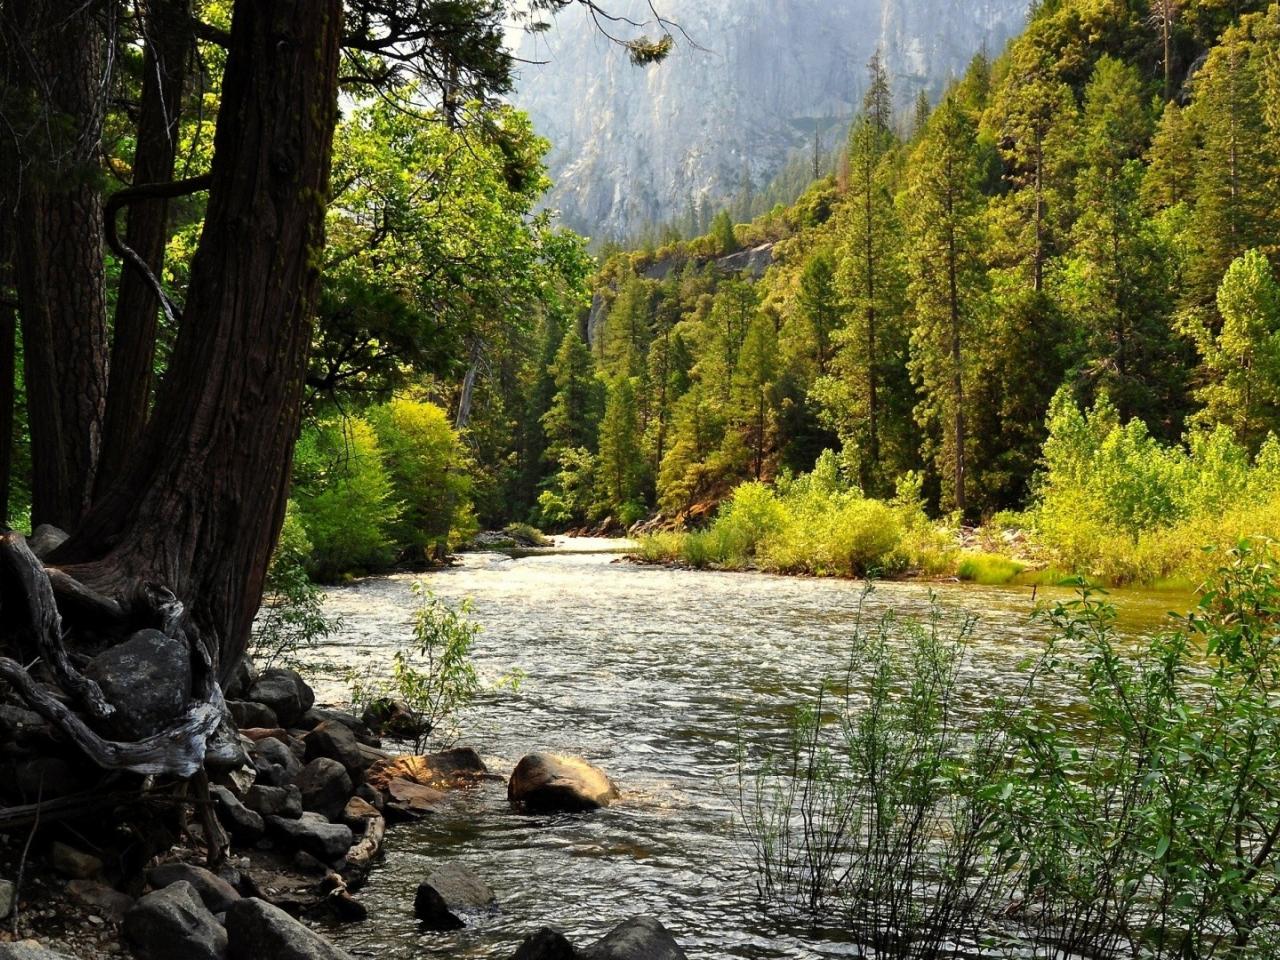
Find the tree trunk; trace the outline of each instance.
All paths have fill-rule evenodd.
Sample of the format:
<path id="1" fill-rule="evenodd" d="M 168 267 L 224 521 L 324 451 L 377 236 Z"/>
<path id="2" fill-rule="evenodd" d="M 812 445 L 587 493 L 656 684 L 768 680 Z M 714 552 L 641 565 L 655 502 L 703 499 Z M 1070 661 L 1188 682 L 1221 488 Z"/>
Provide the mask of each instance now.
<path id="1" fill-rule="evenodd" d="M 224 681 L 242 657 L 285 508 L 319 276 L 336 105 L 338 56 L 342 25 L 340 0 L 261 0 L 235 4 L 205 227 L 192 266 L 189 294 L 175 350 L 151 419 L 125 473 L 96 504 L 80 530 L 54 557 L 70 574 L 108 595 L 127 596 L 143 581 L 163 582 L 186 605 L 188 624 L 204 640 Z"/>
<path id="2" fill-rule="evenodd" d="M 140 272 L 126 265 L 121 278 L 116 308 L 101 455 L 95 489 L 104 492 L 123 471 L 145 425 L 151 392 L 159 302 L 156 292 Z M 188 59 L 193 42 L 189 0 L 153 0 L 147 6 L 145 20 L 147 46 L 143 64 L 142 94 L 132 179 L 135 185 L 171 182 L 174 175 L 181 104 Z M 167 231 L 168 202 L 163 199 L 137 201 L 129 207 L 125 244 L 139 255 L 155 277 L 161 274 Z"/>
<path id="3" fill-rule="evenodd" d="M 17 205 L 15 269 L 22 326 L 33 467 L 32 523 L 50 523 L 68 530 L 76 529 L 89 506 L 100 445 L 105 400 L 107 331 L 101 195 L 97 182 L 102 116 L 106 30 L 98 17 L 78 0 L 13 0 L 7 5 L 6 40 L 28 54 L 10 78 L 19 93 L 42 110 L 20 134 L 14 168 L 5 173 L 21 185 Z"/>

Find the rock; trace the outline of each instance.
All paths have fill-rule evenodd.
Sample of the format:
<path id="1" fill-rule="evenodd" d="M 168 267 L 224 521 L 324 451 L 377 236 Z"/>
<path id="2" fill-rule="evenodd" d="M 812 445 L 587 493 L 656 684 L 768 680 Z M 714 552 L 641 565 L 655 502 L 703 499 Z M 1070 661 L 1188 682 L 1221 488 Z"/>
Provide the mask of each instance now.
<path id="1" fill-rule="evenodd" d="M 283 786 L 294 781 L 302 772 L 303 766 L 301 762 L 283 741 L 274 737 L 268 737 L 256 742 L 250 749 L 250 755 L 257 773 L 258 781 L 271 786 Z"/>
<path id="2" fill-rule="evenodd" d="M 289 738 L 288 732 L 282 727 L 274 726 L 272 727 L 243 727 L 239 729 L 240 735 L 246 739 L 256 743 L 266 739 L 275 739 L 285 744 Z"/>
<path id="3" fill-rule="evenodd" d="M 31 535 L 27 540 L 28 547 L 36 557 L 42 560 L 69 539 L 68 533 L 50 524 L 41 524 L 34 529 Z"/>
<path id="4" fill-rule="evenodd" d="M 228 681 L 224 686 L 224 696 L 230 700 L 242 700 L 259 677 L 259 672 L 250 658 L 246 655 L 242 657 Z"/>
<path id="5" fill-rule="evenodd" d="M 115 713 L 108 719 L 109 728 L 121 739 L 139 740 L 159 732 L 184 713 L 190 698 L 192 681 L 190 653 L 186 643 L 166 636 L 157 630 L 143 630 L 134 634 L 126 641 L 108 649 L 90 662 L 84 673 L 99 684 L 107 701 L 115 707 Z"/>
<path id="6" fill-rule="evenodd" d="M 245 806 L 250 810 L 264 816 L 278 816 L 294 819 L 300 817 L 303 811 L 301 791 L 293 784 L 282 787 L 254 784 L 245 796 Z"/>
<path id="7" fill-rule="evenodd" d="M 228 941 L 227 933 L 208 910 L 191 884 L 185 881 L 178 881 L 162 889 L 143 896 L 124 918 L 123 933 L 140 960 L 226 960 Z"/>
<path id="8" fill-rule="evenodd" d="M 446 798 L 445 794 L 431 787 L 401 779 L 395 779 L 388 784 L 386 790 L 387 799 L 383 806 L 383 812 L 389 823 L 420 819 L 426 815 L 439 813 Z"/>
<path id="9" fill-rule="evenodd" d="M 252 763 L 242 743 L 239 733 L 231 722 L 225 718 L 207 742 L 205 761 L 205 770 L 213 777 L 227 777 L 237 772 L 249 773 L 252 769 Z"/>
<path id="10" fill-rule="evenodd" d="M 316 857 L 304 850 L 298 850 L 291 861 L 292 868 L 305 875 L 324 876 L 331 872 L 331 867 Z"/>
<path id="11" fill-rule="evenodd" d="M 360 798 L 366 801 L 380 812 L 385 801 L 383 794 L 378 790 L 367 784 L 362 784 L 356 787 L 355 795 Z"/>
<path id="12" fill-rule="evenodd" d="M 472 748 L 458 748 L 425 755 L 406 755 L 374 763 L 366 772 L 365 781 L 376 788 L 384 790 L 390 781 L 400 779 L 442 789 L 472 782 L 488 773 L 487 767 Z"/>
<path id="13" fill-rule="evenodd" d="M 348 801 L 343 810 L 342 821 L 354 829 L 364 821 L 376 818 L 381 816 L 380 812 L 371 804 L 356 795 Z"/>
<path id="14" fill-rule="evenodd" d="M 663 925 L 656 918 L 643 916 L 631 919 L 621 924 L 599 941 L 581 952 L 584 960 L 687 960 L 686 955 Z"/>
<path id="15" fill-rule="evenodd" d="M 336 864 L 344 859 L 353 842 L 353 833 L 347 825 L 330 823 L 321 815 L 314 813 L 306 813 L 296 820 L 275 816 L 266 818 L 268 833 L 293 850 L 303 850 L 327 864 Z"/>
<path id="16" fill-rule="evenodd" d="M 43 946 L 37 941 L 29 939 L 12 943 L 0 943 L 0 960 L 75 960 L 66 954 L 58 952 Z"/>
<path id="17" fill-rule="evenodd" d="M 348 799 L 353 795 L 353 787 L 351 779 L 343 765 L 335 760 L 322 757 L 310 761 L 295 780 L 295 784 L 301 792 L 303 809 L 320 813 L 330 820 L 339 819 Z"/>
<path id="18" fill-rule="evenodd" d="M 544 927 L 524 940 L 511 960 L 578 960 L 579 954 L 570 942 L 559 932 L 549 927 Z"/>
<path id="19" fill-rule="evenodd" d="M 547 754 L 530 754 L 521 759 L 512 774 L 508 786 L 508 800 L 522 804 L 528 810 L 541 812 L 554 811 L 580 812 L 594 810 L 607 805 L 619 796 L 617 788 L 602 770 L 579 758 L 564 757 Z"/>
<path id="20" fill-rule="evenodd" d="M 349 728 L 360 742 L 368 746 L 377 747 L 381 746 L 381 742 L 378 738 L 361 719 L 350 713 L 324 707 L 313 707 L 299 720 L 299 725 L 310 730 L 327 721 L 337 722 Z"/>
<path id="21" fill-rule="evenodd" d="M 281 724 L 288 726 L 295 725 L 314 704 L 314 693 L 297 672 L 286 668 L 269 668 L 251 686 L 245 699 L 267 706 L 274 712 Z"/>
<path id="22" fill-rule="evenodd" d="M 6 743 L 23 741 L 37 737 L 47 740 L 51 733 L 51 728 L 38 713 L 10 704 L 0 704 L 0 742 Z"/>
<path id="23" fill-rule="evenodd" d="M 279 726 L 279 721 L 274 711 L 264 704 L 251 701 L 227 700 L 226 705 L 238 728 L 275 728 Z"/>
<path id="24" fill-rule="evenodd" d="M 235 902 L 241 898 L 235 888 L 226 880 L 199 866 L 182 863 L 168 863 L 151 869 L 147 874 L 148 883 L 154 888 L 162 889 L 179 882 L 189 883 L 209 911 L 215 914 L 223 913 Z"/>
<path id="25" fill-rule="evenodd" d="M 94 877 L 101 873 L 104 867 L 102 860 L 93 855 L 77 849 L 56 840 L 50 847 L 49 857 L 51 865 L 56 872 L 71 878 L 86 879 Z"/>
<path id="26" fill-rule="evenodd" d="M 101 912 L 114 921 L 120 921 L 133 906 L 135 902 L 132 897 L 106 884 L 87 879 L 74 879 L 68 882 L 66 889 L 69 896 L 81 904 Z"/>
<path id="27" fill-rule="evenodd" d="M 363 779 L 365 769 L 370 765 L 365 759 L 359 742 L 350 728 L 336 721 L 329 720 L 323 722 L 303 737 L 305 748 L 305 761 L 310 762 L 317 759 L 329 759 L 339 762 L 345 769 L 353 782 L 358 782 Z"/>
<path id="28" fill-rule="evenodd" d="M 361 719 L 371 731 L 393 739 L 415 739 L 422 730 L 423 722 L 415 717 L 405 702 L 383 698 L 372 702 L 362 715 Z"/>
<path id="29" fill-rule="evenodd" d="M 15 905 L 16 897 L 16 888 L 14 882 L 7 880 L 0 880 L 0 920 L 6 920 L 12 913 Z"/>
<path id="30" fill-rule="evenodd" d="M 353 960 L 350 954 L 340 949 L 277 907 L 257 898 L 244 898 L 227 910 L 226 923 L 229 946 L 229 960 L 336 960 Z"/>
<path id="31" fill-rule="evenodd" d="M 210 786 L 210 795 L 215 800 L 218 819 L 236 841 L 246 845 L 254 844 L 263 836 L 265 828 L 262 816 L 258 813 L 245 807 L 228 788 L 220 786 Z"/>
<path id="32" fill-rule="evenodd" d="M 457 864 L 443 863 L 433 868 L 417 889 L 414 904 L 415 915 L 428 929 L 439 930 L 460 929 L 466 925 L 458 914 L 472 913 L 491 908 L 496 899 L 492 890 L 469 870 Z"/>

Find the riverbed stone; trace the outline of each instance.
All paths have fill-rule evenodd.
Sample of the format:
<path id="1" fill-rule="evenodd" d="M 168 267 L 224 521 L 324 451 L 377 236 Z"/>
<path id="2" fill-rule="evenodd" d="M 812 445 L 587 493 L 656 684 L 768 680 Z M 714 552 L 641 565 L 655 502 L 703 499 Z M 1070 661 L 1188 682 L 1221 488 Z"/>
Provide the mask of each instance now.
<path id="1" fill-rule="evenodd" d="M 466 867 L 453 863 L 444 863 L 434 866 L 417 888 L 414 905 L 415 916 L 430 930 L 454 930 L 466 926 L 463 916 L 492 908 L 496 901 L 493 890 Z"/>
<path id="2" fill-rule="evenodd" d="M 204 904 L 194 887 L 186 881 L 179 881 L 142 897 L 124 918 L 123 933 L 134 952 L 142 960 L 226 960 L 228 942 L 227 933 Z"/>
<path id="3" fill-rule="evenodd" d="M 304 813 L 299 819 L 291 819 L 275 816 L 266 818 L 268 834 L 291 850 L 303 850 L 327 864 L 336 864 L 343 861 L 355 838 L 350 828 L 344 824 L 331 823 L 318 813 Z"/>
<path id="4" fill-rule="evenodd" d="M 295 725 L 314 704 L 314 693 L 297 672 L 288 668 L 274 667 L 264 671 L 250 687 L 244 699 L 265 705 L 273 711 L 281 724 L 287 727 Z"/>
<path id="5" fill-rule="evenodd" d="M 282 740 L 272 736 L 257 741 L 250 749 L 250 755 L 257 773 L 258 781 L 268 785 L 281 787 L 292 782 L 302 773 L 303 765 L 293 752 Z"/>
<path id="6" fill-rule="evenodd" d="M 92 878 L 101 874 L 104 868 L 103 861 L 98 857 L 56 840 L 50 847 L 49 856 L 50 863 L 54 870 L 66 877 L 82 879 Z"/>
<path id="7" fill-rule="evenodd" d="M 303 809 L 320 813 L 330 820 L 339 819 L 348 799 L 353 795 L 354 789 L 348 772 L 340 762 L 326 757 L 320 757 L 310 761 L 294 781 L 301 793 Z"/>
<path id="8" fill-rule="evenodd" d="M 104 883 L 88 879 L 73 879 L 66 885 L 66 892 L 76 902 L 100 912 L 114 921 L 120 921 L 133 906 L 135 902 L 131 896 Z"/>
<path id="9" fill-rule="evenodd" d="M 508 800 L 521 804 L 528 810 L 538 812 L 581 812 L 594 810 L 606 806 L 619 796 L 617 788 L 603 771 L 581 758 L 535 753 L 522 758 L 511 775 L 508 786 Z"/>
<path id="10" fill-rule="evenodd" d="M 656 918 L 649 916 L 640 916 L 622 923 L 599 941 L 582 951 L 583 960 L 687 960 L 687 956 L 670 933 Z"/>
<path id="11" fill-rule="evenodd" d="M 160 732 L 185 712 L 190 697 L 192 680 L 190 650 L 185 642 L 151 629 L 137 632 L 124 642 L 108 649 L 93 659 L 84 671 L 85 675 L 98 683 L 105 698 L 115 709 L 107 724 L 111 732 L 122 739 L 138 740 Z"/>
<path id="12" fill-rule="evenodd" d="M 279 719 L 273 710 L 267 705 L 251 701 L 227 700 L 226 705 L 238 728 L 279 728 Z"/>
<path id="13" fill-rule="evenodd" d="M 226 925 L 229 944 L 228 960 L 261 960 L 268 957 L 272 960 L 354 960 L 351 956 L 277 907 L 258 898 L 244 898 L 227 910 Z"/>
<path id="14" fill-rule="evenodd" d="M 147 881 L 153 888 L 162 889 L 179 882 L 186 882 L 190 884 L 210 912 L 216 914 L 223 913 L 235 902 L 241 898 L 235 888 L 226 880 L 199 866 L 185 863 L 168 863 L 153 868 L 147 872 Z"/>
<path id="15" fill-rule="evenodd" d="M 282 787 L 255 783 L 245 795 L 244 805 L 250 810 L 264 817 L 277 816 L 293 819 L 300 817 L 303 811 L 301 790 L 293 783 Z"/>
<path id="16" fill-rule="evenodd" d="M 388 783 L 396 779 L 405 780 L 439 789 L 468 785 L 488 774 L 487 767 L 473 748 L 456 748 L 425 755 L 405 755 L 379 761 L 370 766 L 365 775 L 366 782 L 378 789 L 385 789 Z"/>
<path id="17" fill-rule="evenodd" d="M 511 960 L 579 960 L 580 954 L 562 933 L 549 927 L 544 927 L 522 941 Z"/>
<path id="18" fill-rule="evenodd" d="M 0 943 L 0 960 L 77 960 L 68 955 L 51 949 L 32 939 L 27 939 L 11 943 Z"/>
<path id="19" fill-rule="evenodd" d="M 226 787 L 215 785 L 210 787 L 210 794 L 216 804 L 215 808 L 219 821 L 235 840 L 246 845 L 254 844 L 263 836 L 265 828 L 262 816 L 258 813 L 249 809 Z"/>
<path id="20" fill-rule="evenodd" d="M 12 914 L 16 901 L 16 886 L 12 881 L 6 880 L 0 880 L 0 922 L 6 919 Z"/>
<path id="21" fill-rule="evenodd" d="M 361 743 L 374 747 L 381 747 L 381 742 L 365 722 L 352 713 L 322 706 L 314 706 L 299 720 L 299 726 L 309 730 L 313 729 L 324 722 L 337 722 L 349 728 Z"/>
<path id="22" fill-rule="evenodd" d="M 303 737 L 306 762 L 324 758 L 336 761 L 344 767 L 353 783 L 360 782 L 363 778 L 365 769 L 370 765 L 365 760 L 360 744 L 352 730 L 341 723 L 326 719 Z"/>

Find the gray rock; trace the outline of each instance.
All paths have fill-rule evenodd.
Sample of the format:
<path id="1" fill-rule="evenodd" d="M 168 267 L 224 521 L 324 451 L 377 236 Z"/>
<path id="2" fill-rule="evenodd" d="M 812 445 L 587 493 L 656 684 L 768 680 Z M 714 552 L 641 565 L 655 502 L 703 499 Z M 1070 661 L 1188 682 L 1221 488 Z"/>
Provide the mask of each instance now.
<path id="1" fill-rule="evenodd" d="M 147 874 L 147 881 L 153 888 L 162 889 L 179 882 L 186 882 L 190 884 L 210 912 L 216 914 L 223 913 L 235 902 L 240 899 L 240 895 L 230 883 L 206 869 L 195 865 L 180 863 L 168 863 L 151 869 Z"/>
<path id="2" fill-rule="evenodd" d="M 253 744 L 249 752 L 257 774 L 258 781 L 270 786 L 284 786 L 294 781 L 302 771 L 303 765 L 291 749 L 284 743 L 275 737 L 266 737 Z"/>
<path id="3" fill-rule="evenodd" d="M 71 878 L 85 879 L 97 876 L 102 872 L 104 865 L 101 859 L 91 854 L 77 849 L 59 841 L 55 841 L 50 847 L 49 858 L 51 865 L 56 872 Z"/>
<path id="4" fill-rule="evenodd" d="M 322 757 L 310 761 L 294 781 L 301 793 L 303 809 L 320 813 L 330 820 L 339 819 L 348 799 L 353 795 L 354 790 L 351 778 L 342 764 L 335 760 Z"/>
<path id="5" fill-rule="evenodd" d="M 508 786 L 508 800 L 523 804 L 526 809 L 539 812 L 558 811 L 578 812 L 594 810 L 607 805 L 619 796 L 617 788 L 603 771 L 580 758 L 541 754 L 531 754 L 523 757 L 511 775 Z"/>
<path id="6" fill-rule="evenodd" d="M 666 928 L 655 917 L 641 916 L 622 923 L 599 941 L 581 952 L 584 960 L 687 960 L 686 955 Z"/>
<path id="7" fill-rule="evenodd" d="M 246 773 L 253 768 L 252 762 L 243 745 L 238 730 L 225 718 L 207 742 L 205 761 L 205 767 L 211 776 L 225 778 L 242 771 Z"/>
<path id="8" fill-rule="evenodd" d="M 514 954 L 512 960 L 578 960 L 580 955 L 570 942 L 559 932 L 549 927 L 544 927 L 525 939 Z"/>
<path id="9" fill-rule="evenodd" d="M 84 672 L 99 684 L 107 701 L 115 707 L 115 712 L 109 720 L 110 729 L 121 738 L 141 739 L 159 732 L 184 713 L 190 698 L 192 681 L 190 651 L 184 642 L 168 637 L 156 630 L 143 630 L 134 634 L 125 642 L 110 648 L 93 659 Z"/>
<path id="10" fill-rule="evenodd" d="M 314 704 L 314 693 L 297 672 L 286 668 L 269 668 L 250 687 L 245 699 L 265 705 L 273 711 L 282 725 L 289 727 L 297 723 Z"/>
<path id="11" fill-rule="evenodd" d="M 263 784 L 254 784 L 246 794 L 244 803 L 247 808 L 263 816 L 279 816 L 292 819 L 300 817 L 303 811 L 301 791 L 293 783 L 283 787 L 271 786 Z"/>
<path id="12" fill-rule="evenodd" d="M 280 909 L 259 899 L 246 897 L 227 910 L 226 925 L 229 943 L 229 960 L 261 960 L 266 957 L 275 960 L 354 960 L 351 956 Z"/>
<path id="13" fill-rule="evenodd" d="M 134 898 L 106 884 L 86 879 L 73 879 L 67 884 L 66 891 L 70 897 L 83 905 L 94 909 L 116 921 L 121 920 L 134 904 Z"/>
<path id="14" fill-rule="evenodd" d="M 313 707 L 300 719 L 300 726 L 306 729 L 313 729 L 322 722 L 331 721 L 339 723 L 349 728 L 360 742 L 368 746 L 381 747 L 381 741 L 361 719 L 350 713 L 324 707 Z"/>
<path id="15" fill-rule="evenodd" d="M 362 781 L 365 769 L 371 764 L 367 760 L 353 731 L 348 727 L 336 721 L 323 722 L 303 737 L 305 748 L 305 760 L 309 762 L 322 758 L 334 760 L 343 766 L 353 782 Z"/>
<path id="16" fill-rule="evenodd" d="M 69 539 L 69 535 L 64 531 L 50 524 L 41 524 L 35 528 L 27 541 L 28 546 L 34 555 L 42 560 Z"/>
<path id="17" fill-rule="evenodd" d="M 460 929 L 466 925 L 461 915 L 493 908 L 496 899 L 491 888 L 462 865 L 451 863 L 443 863 L 433 868 L 417 889 L 414 904 L 415 915 L 428 929 L 439 930 Z"/>
<path id="18" fill-rule="evenodd" d="M 354 840 L 352 830 L 344 824 L 329 823 L 321 814 L 307 813 L 295 820 L 276 816 L 265 818 L 269 835 L 292 850 L 303 850 L 327 864 L 336 864 L 344 860 Z"/>
<path id="19" fill-rule="evenodd" d="M 259 672 L 250 658 L 246 655 L 241 658 L 230 678 L 224 686 L 224 694 L 226 698 L 240 700 L 247 694 L 250 688 L 258 679 Z"/>
<path id="20" fill-rule="evenodd" d="M 14 882 L 7 880 L 0 880 L 0 920 L 6 920 L 12 913 L 15 905 L 16 895 L 16 888 Z"/>
<path id="21" fill-rule="evenodd" d="M 265 828 L 262 816 L 258 813 L 245 807 L 228 788 L 214 785 L 210 787 L 210 793 L 216 804 L 216 812 L 219 820 L 235 840 L 246 845 L 254 844 L 263 836 Z"/>
<path id="22" fill-rule="evenodd" d="M 242 729 L 255 728 L 273 729 L 279 725 L 279 721 L 274 711 L 264 704 L 251 701 L 227 700 L 226 705 L 237 727 Z"/>
<path id="23" fill-rule="evenodd" d="M 42 945 L 37 941 L 29 939 L 12 943 L 0 943 L 0 960 L 76 960 L 66 954 L 55 951 Z"/>
<path id="24" fill-rule="evenodd" d="M 141 960 L 226 960 L 228 942 L 227 933 L 205 906 L 194 887 L 186 881 L 179 881 L 146 895 L 125 915 L 123 930 L 125 938 Z"/>

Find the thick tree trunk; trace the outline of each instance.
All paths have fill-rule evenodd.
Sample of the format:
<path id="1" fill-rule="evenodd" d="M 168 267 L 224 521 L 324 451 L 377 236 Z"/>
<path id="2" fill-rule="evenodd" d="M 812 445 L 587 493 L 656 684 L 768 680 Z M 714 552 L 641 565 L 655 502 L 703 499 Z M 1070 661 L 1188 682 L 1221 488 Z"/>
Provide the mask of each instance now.
<path id="1" fill-rule="evenodd" d="M 336 102 L 341 0 L 258 0 L 235 5 L 205 227 L 193 264 L 187 302 L 177 344 L 152 417 L 125 473 L 100 499 L 78 533 L 55 556 L 68 572 L 106 594 L 128 597 L 141 581 L 165 583 L 187 607 L 188 624 L 205 642 L 224 680 L 242 656 L 286 503 L 320 264 Z"/>
<path id="2" fill-rule="evenodd" d="M 159 302 L 156 292 L 141 272 L 125 267 L 121 278 L 116 308 L 101 456 L 96 481 L 97 491 L 105 491 L 124 469 L 146 423 L 152 381 Z M 135 185 L 170 182 L 174 175 L 182 96 L 189 53 L 193 44 L 189 0 L 151 0 L 145 11 L 146 50 L 143 66 L 141 108 L 137 128 L 133 181 Z M 129 208 L 125 244 L 139 255 L 153 275 L 160 276 L 167 233 L 167 200 L 159 199 L 134 202 Z"/>
<path id="3" fill-rule="evenodd" d="M 7 171 L 20 185 L 16 226 L 16 278 L 22 325 L 33 466 L 33 522 L 75 529 L 89 506 L 99 451 L 105 402 L 107 330 L 101 196 L 97 182 L 107 33 L 94 10 L 78 0 L 12 0 L 6 6 L 6 39 L 28 56 L 10 76 L 15 88 L 43 110 L 20 135 L 18 170 Z"/>

